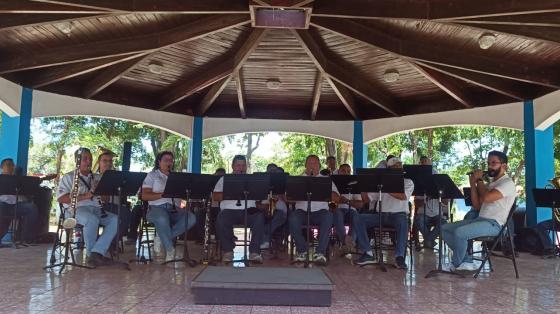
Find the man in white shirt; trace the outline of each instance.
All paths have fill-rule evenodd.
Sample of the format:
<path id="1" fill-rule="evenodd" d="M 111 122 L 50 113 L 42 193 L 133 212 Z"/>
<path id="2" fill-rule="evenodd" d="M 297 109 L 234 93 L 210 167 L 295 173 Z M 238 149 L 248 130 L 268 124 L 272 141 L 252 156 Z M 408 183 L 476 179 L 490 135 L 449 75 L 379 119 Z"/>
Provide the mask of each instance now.
<path id="1" fill-rule="evenodd" d="M 483 172 L 479 170 L 474 171 L 469 177 L 471 189 L 471 197 L 473 209 L 478 210 L 479 214 L 477 218 L 453 223 L 442 226 L 443 238 L 453 252 L 451 269 L 464 270 L 475 270 L 477 266 L 465 259 L 467 251 L 468 240 L 483 236 L 496 236 L 499 232 L 501 228 L 506 222 L 510 210 L 514 203 L 516 195 L 515 185 L 512 179 L 506 174 L 508 159 L 504 153 L 497 151 L 491 151 L 487 157 L 488 176 L 492 178 L 492 182 L 486 184 L 483 179 Z"/>
<path id="2" fill-rule="evenodd" d="M 38 209 L 32 202 L 23 202 L 20 200 L 17 207 L 17 212 L 15 212 L 16 217 L 22 217 L 23 219 L 22 238 L 24 242 L 29 243 L 33 242 L 35 235 L 35 225 L 38 215 Z M 16 195 L 0 195 L 0 241 L 4 237 L 8 230 L 14 214 L 16 199 Z M 11 158 L 6 158 L 0 164 L 3 175 L 14 175 L 15 165 Z"/>
<path id="3" fill-rule="evenodd" d="M 325 256 L 333 220 L 332 214 L 329 210 L 329 206 L 327 202 L 320 202 L 312 201 L 310 211 L 310 223 L 314 225 L 319 225 L 319 242 L 315 253 L 313 257 L 314 262 L 319 265 L 326 265 L 327 260 Z M 308 201 L 297 201 L 295 204 L 295 210 L 288 216 L 290 233 L 295 242 L 297 254 L 295 258 L 295 262 L 302 262 L 306 261 L 308 248 L 302 229 L 307 223 L 307 217 Z M 320 173 L 320 158 L 315 155 L 311 155 L 306 158 L 305 171 L 304 176 L 324 177 Z M 337 189 L 333 182 L 332 187 L 332 193 L 331 198 L 336 204 L 339 200 L 339 194 Z"/>
<path id="4" fill-rule="evenodd" d="M 328 156 L 326 160 L 327 168 L 322 170 L 321 173 L 321 174 L 326 175 L 337 175 L 338 173 L 338 169 L 336 164 L 337 162 L 336 157 L 332 156 Z"/>
<path id="5" fill-rule="evenodd" d="M 235 247 L 234 229 L 234 225 L 244 224 L 245 207 L 244 200 L 237 201 L 233 200 L 223 200 L 224 179 L 222 176 L 217 183 L 214 189 L 213 196 L 213 200 L 220 202 L 220 206 L 221 210 L 217 217 L 216 228 L 217 234 L 223 255 L 222 260 L 226 263 L 232 262 L 234 256 L 233 251 Z M 251 241 L 249 247 L 249 260 L 254 263 L 262 263 L 263 259 L 260 250 L 264 232 L 264 215 L 262 211 L 265 207 L 258 201 L 252 200 L 248 200 L 247 205 L 247 227 L 251 229 Z M 232 174 L 245 174 L 247 170 L 247 166 L 246 157 L 242 155 L 237 155 L 233 157 L 232 166 Z"/>
<path id="6" fill-rule="evenodd" d="M 367 233 L 368 228 L 379 226 L 379 218 L 381 221 L 382 225 L 390 226 L 396 229 L 396 242 L 395 257 L 396 267 L 402 269 L 406 269 L 405 256 L 408 234 L 408 222 L 407 215 L 409 211 L 408 201 L 412 194 L 414 189 L 414 185 L 411 179 L 404 178 L 404 193 L 382 193 L 381 197 L 382 207 L 381 215 L 378 213 L 356 215 L 353 222 L 353 226 L 357 239 L 358 247 L 364 252 L 360 258 L 355 263 L 361 265 L 373 264 L 374 260 L 373 253 Z M 387 161 L 388 168 L 397 169 L 402 169 L 402 163 L 399 158 L 393 157 Z M 363 193 L 366 197 L 365 201 L 375 200 L 379 198 L 378 193 Z"/>
<path id="7" fill-rule="evenodd" d="M 83 225 L 83 234 L 86 247 L 86 253 L 88 257 L 88 264 L 95 267 L 106 265 L 112 263 L 105 256 L 110 245 L 117 232 L 117 228 L 118 220 L 116 215 L 112 213 L 102 213 L 102 207 L 99 199 L 92 194 L 95 188 L 94 181 L 99 181 L 99 175 L 91 173 L 92 157 L 90 150 L 86 148 L 81 148 L 76 151 L 74 155 L 76 159 L 81 151 L 81 161 L 79 167 L 78 193 L 75 216 L 78 224 Z M 58 202 L 63 204 L 68 207 L 71 201 L 70 194 L 72 192 L 74 171 L 64 175 L 61 179 L 58 186 L 57 197 Z M 98 230 L 100 224 L 104 226 L 102 234 L 98 237 Z M 66 213 L 66 218 L 73 215 L 69 209 Z"/>
<path id="8" fill-rule="evenodd" d="M 425 199 L 424 196 L 415 196 L 414 201 L 415 207 L 414 224 L 418 231 L 421 232 L 424 240 L 424 247 L 432 249 L 435 245 L 435 240 L 439 234 L 439 224 L 443 225 L 447 222 L 445 218 L 449 213 L 448 207 L 449 200 L 442 200 L 442 212 L 443 216 L 440 222 L 439 211 L 439 200 L 430 198 Z M 432 161 L 426 156 L 421 156 L 419 165 L 432 165 Z M 432 174 L 437 174 L 436 170 L 432 168 Z"/>
<path id="9" fill-rule="evenodd" d="M 337 208 L 333 215 L 333 221 L 336 232 L 339 240 L 341 244 L 345 245 L 346 241 L 345 240 L 346 234 L 345 221 L 352 223 L 354 216 L 358 214 L 357 208 L 362 208 L 364 204 L 360 193 L 354 193 L 352 194 L 340 194 L 340 203 Z M 350 165 L 346 164 L 342 164 L 338 170 L 338 175 L 352 175 L 352 170 Z M 347 252 L 349 248 L 343 245 L 343 250 Z"/>
<path id="10" fill-rule="evenodd" d="M 265 222 L 263 241 L 261 245 L 261 249 L 269 249 L 273 233 L 278 229 L 285 225 L 287 218 L 287 214 L 288 208 L 285 199 L 284 194 L 280 195 L 272 195 L 276 200 L 274 213 L 272 217 L 268 217 L 271 219 L 266 219 Z M 267 173 L 277 173 L 281 174 L 284 173 L 284 170 L 274 164 L 269 164 L 267 167 Z M 269 206 L 269 200 L 267 200 L 262 202 L 263 205 Z"/>

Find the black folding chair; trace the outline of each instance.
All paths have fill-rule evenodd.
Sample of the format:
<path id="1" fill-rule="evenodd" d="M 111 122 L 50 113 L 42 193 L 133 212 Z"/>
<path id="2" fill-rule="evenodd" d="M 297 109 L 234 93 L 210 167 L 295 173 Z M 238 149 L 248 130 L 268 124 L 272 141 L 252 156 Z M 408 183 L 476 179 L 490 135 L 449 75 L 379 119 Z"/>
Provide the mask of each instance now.
<path id="1" fill-rule="evenodd" d="M 484 267 L 486 262 L 488 261 L 490 268 L 491 273 L 493 269 L 490 257 L 491 255 L 494 256 L 509 259 L 512 261 L 514 267 L 515 273 L 517 280 L 519 277 L 518 270 L 516 262 L 516 254 L 513 239 L 513 235 L 510 226 L 514 211 L 517 207 L 515 201 L 508 214 L 506 222 L 501 228 L 499 233 L 495 236 L 490 236 L 480 237 L 472 239 L 474 241 L 482 241 L 482 250 L 481 252 L 483 256 L 481 265 L 476 272 L 473 277 L 477 278 Z M 511 254 L 498 254 L 493 252 L 499 243 L 504 243 L 504 238 L 506 242 L 505 243 L 509 243 L 511 250 Z M 491 249 L 488 251 L 488 243 L 492 243 Z"/>

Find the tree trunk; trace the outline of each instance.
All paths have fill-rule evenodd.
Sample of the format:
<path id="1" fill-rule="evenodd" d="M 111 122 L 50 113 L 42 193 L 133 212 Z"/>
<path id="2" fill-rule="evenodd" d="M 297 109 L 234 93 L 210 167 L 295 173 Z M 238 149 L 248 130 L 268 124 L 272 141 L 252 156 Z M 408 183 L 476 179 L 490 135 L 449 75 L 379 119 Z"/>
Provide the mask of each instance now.
<path id="1" fill-rule="evenodd" d="M 246 155 L 247 165 L 247 173 L 252 173 L 252 162 L 251 164 L 252 156 L 253 152 L 259 147 L 260 141 L 260 140 L 263 135 L 259 133 L 258 134 L 248 133 L 247 136 L 247 151 Z M 253 136 L 256 136 L 256 141 L 255 146 L 253 146 Z"/>
<path id="2" fill-rule="evenodd" d="M 413 163 L 415 163 L 417 162 L 418 146 L 417 140 L 415 135 L 414 132 L 408 132 L 411 144 L 413 155 Z"/>
<path id="3" fill-rule="evenodd" d="M 515 184 L 518 184 L 518 182 L 525 165 L 525 161 L 523 160 L 521 160 L 518 166 L 515 170 L 512 176 L 512 180 L 513 180 Z"/>
<path id="4" fill-rule="evenodd" d="M 325 143 L 327 155 L 327 157 L 330 156 L 336 156 L 337 154 L 337 152 L 335 140 L 327 138 L 325 138 Z"/>
<path id="5" fill-rule="evenodd" d="M 430 129 L 427 129 L 427 137 L 428 135 L 427 144 L 427 153 L 429 158 L 432 159 L 433 159 L 433 135 L 434 131 L 431 127 Z"/>

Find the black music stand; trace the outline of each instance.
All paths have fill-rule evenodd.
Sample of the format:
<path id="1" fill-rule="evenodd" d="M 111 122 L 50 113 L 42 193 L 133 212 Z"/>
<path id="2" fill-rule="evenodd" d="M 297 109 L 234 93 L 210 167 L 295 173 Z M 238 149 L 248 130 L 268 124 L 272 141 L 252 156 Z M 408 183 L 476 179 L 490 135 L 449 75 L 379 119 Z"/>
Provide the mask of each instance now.
<path id="1" fill-rule="evenodd" d="M 219 177 L 207 174 L 181 173 L 175 172 L 171 172 L 168 177 L 166 185 L 162 197 L 167 198 L 172 198 L 185 199 L 187 204 L 185 214 L 185 227 L 188 228 L 188 215 L 190 204 L 192 199 L 208 199 Z M 188 247 L 188 230 L 185 230 L 184 237 L 184 250 L 182 258 L 164 262 L 163 264 L 178 262 L 184 262 L 191 267 L 198 265 L 198 262 L 190 258 Z"/>
<path id="2" fill-rule="evenodd" d="M 306 239 L 307 243 L 307 257 L 303 267 L 308 267 L 312 263 L 310 253 L 310 229 L 311 201 L 322 202 L 330 202 L 332 198 L 332 181 L 330 177 L 293 176 L 287 177 L 286 186 L 286 194 L 288 199 L 294 201 L 307 201 L 307 231 L 306 229 L 307 237 Z"/>
<path id="3" fill-rule="evenodd" d="M 424 278 L 436 277 L 439 274 L 450 274 L 465 278 L 462 274 L 451 271 L 443 270 L 443 241 L 441 223 L 443 213 L 442 212 L 442 199 L 460 199 L 465 198 L 450 177 L 446 174 L 433 174 L 432 179 L 433 185 L 428 187 L 428 195 L 433 198 L 438 198 L 439 202 L 439 222 L 438 220 L 439 228 L 439 234 L 440 242 L 439 240 L 438 264 L 438 268 L 429 272 Z"/>
<path id="4" fill-rule="evenodd" d="M 532 190 L 535 202 L 537 207 L 546 207 L 551 208 L 552 214 L 551 216 L 553 228 L 553 243 L 555 247 L 555 251 L 554 256 L 559 256 L 560 250 L 559 244 L 557 244 L 557 228 L 556 223 L 557 223 L 554 211 L 560 208 L 560 189 L 537 189 L 535 188 Z"/>
<path id="5" fill-rule="evenodd" d="M 384 168 L 361 168 L 356 170 L 358 174 L 366 175 L 368 177 L 367 181 L 367 185 L 364 192 L 374 193 L 378 193 L 377 207 L 379 216 L 379 226 L 378 239 L 375 240 L 378 244 L 378 262 L 376 263 L 381 271 L 386 272 L 387 270 L 385 266 L 381 244 L 382 242 L 382 193 L 404 193 L 404 173 L 402 169 Z"/>
<path id="6" fill-rule="evenodd" d="M 119 260 L 119 251 L 118 247 L 120 235 L 120 221 L 121 219 L 120 214 L 122 207 L 123 199 L 130 196 L 136 195 L 141 187 L 147 174 L 142 172 L 124 172 L 113 170 L 106 170 L 103 174 L 94 191 L 94 195 L 99 196 L 110 196 L 111 203 L 114 203 L 114 197 L 118 195 L 118 204 L 117 217 L 118 221 L 117 228 L 117 235 L 114 239 L 117 248 L 116 255 L 116 259 Z"/>
<path id="7" fill-rule="evenodd" d="M 237 200 L 239 205 L 243 199 L 244 201 L 244 255 L 242 260 L 233 260 L 232 263 L 242 262 L 245 266 L 249 266 L 249 260 L 247 254 L 247 249 L 248 243 L 247 239 L 248 219 L 248 200 L 262 200 L 267 199 L 270 188 L 270 184 L 271 178 L 270 174 L 226 174 L 224 177 L 223 196 L 223 200 Z"/>
<path id="8" fill-rule="evenodd" d="M 32 195 L 37 193 L 39 186 L 41 182 L 40 178 L 36 177 L 29 176 L 11 175 L 0 175 L 0 195 L 14 195 L 16 198 L 16 202 L 14 207 L 13 216 L 14 222 L 17 217 L 17 213 L 19 204 L 19 195 Z M 18 249 L 17 238 L 17 232 L 14 227 L 12 230 L 12 247 Z M 22 243 L 22 247 L 23 246 L 27 247 L 29 245 Z"/>

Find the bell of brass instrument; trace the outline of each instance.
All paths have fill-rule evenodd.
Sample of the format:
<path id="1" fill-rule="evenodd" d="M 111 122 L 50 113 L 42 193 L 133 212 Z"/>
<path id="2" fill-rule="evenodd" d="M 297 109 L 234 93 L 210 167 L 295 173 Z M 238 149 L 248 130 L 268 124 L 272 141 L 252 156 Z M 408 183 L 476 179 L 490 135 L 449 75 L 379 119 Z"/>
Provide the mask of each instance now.
<path id="1" fill-rule="evenodd" d="M 80 167 L 83 150 L 80 148 L 77 153 L 76 160 L 76 164 L 73 176 L 71 193 L 70 194 L 70 205 L 69 209 L 72 213 L 72 217 L 65 217 L 63 224 L 63 229 L 73 229 L 77 224 L 76 216 L 77 206 L 79 191 L 79 185 Z"/>
<path id="2" fill-rule="evenodd" d="M 554 178 L 550 180 L 549 179 L 549 184 L 544 188 L 553 189 L 560 189 L 560 176 L 558 176 Z M 560 208 L 553 208 L 553 213 L 554 217 L 557 222 L 560 222 Z"/>

